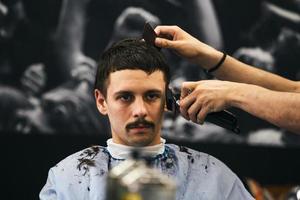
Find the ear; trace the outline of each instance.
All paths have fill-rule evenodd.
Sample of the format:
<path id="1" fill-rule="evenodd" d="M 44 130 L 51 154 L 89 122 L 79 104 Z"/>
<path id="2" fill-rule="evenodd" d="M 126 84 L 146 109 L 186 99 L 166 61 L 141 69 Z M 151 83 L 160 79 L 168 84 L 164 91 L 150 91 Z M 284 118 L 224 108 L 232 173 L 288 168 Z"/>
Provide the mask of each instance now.
<path id="1" fill-rule="evenodd" d="M 167 106 L 166 102 L 164 106 L 164 111 L 167 112 L 171 112 L 167 107 Z"/>
<path id="2" fill-rule="evenodd" d="M 166 112 L 170 112 L 171 114 L 172 110 L 170 110 L 170 101 L 169 97 L 166 96 L 164 103 L 164 111 Z"/>
<path id="3" fill-rule="evenodd" d="M 107 106 L 106 101 L 104 96 L 101 92 L 100 90 L 96 89 L 94 90 L 94 94 L 96 102 L 97 108 L 101 114 L 106 115 L 107 113 Z"/>

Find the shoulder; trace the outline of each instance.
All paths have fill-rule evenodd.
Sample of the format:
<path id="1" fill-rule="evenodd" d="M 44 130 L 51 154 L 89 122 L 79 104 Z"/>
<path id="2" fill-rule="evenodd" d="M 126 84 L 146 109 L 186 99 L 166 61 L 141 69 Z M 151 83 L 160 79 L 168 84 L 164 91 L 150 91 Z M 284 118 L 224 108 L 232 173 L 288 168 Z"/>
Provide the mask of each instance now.
<path id="1" fill-rule="evenodd" d="M 206 153 L 195 150 L 188 147 L 175 145 L 176 144 L 166 144 L 167 148 L 168 148 L 175 153 L 177 157 L 184 158 L 188 160 L 193 163 L 196 162 L 200 162 L 205 164 L 209 164 L 209 163 L 213 164 L 221 162 L 222 164 L 222 162 L 213 156 Z"/>
<path id="2" fill-rule="evenodd" d="M 252 198 L 244 187 L 243 184 L 235 173 L 225 164 L 217 158 L 213 156 L 206 153 L 197 151 L 187 147 L 174 145 L 175 144 L 168 144 L 166 147 L 174 151 L 178 159 L 178 164 L 183 172 L 181 177 L 179 177 L 179 180 L 183 180 L 187 179 L 186 182 L 189 186 L 188 189 L 183 189 L 183 191 L 189 190 L 198 193 L 195 191 L 203 191 L 198 189 L 200 185 L 203 189 L 204 193 L 208 194 L 209 193 L 222 194 L 222 198 L 227 199 L 252 199 Z M 211 199 L 217 199 L 215 198 L 208 198 Z M 240 198 L 245 197 L 247 198 Z"/>
<path id="3" fill-rule="evenodd" d="M 76 196 L 77 199 L 88 199 L 86 198 L 90 193 L 94 193 L 98 195 L 103 196 L 106 176 L 109 157 L 105 147 L 98 146 L 93 146 L 75 153 L 67 157 L 61 161 L 56 165 L 49 170 L 47 182 L 43 188 L 40 193 L 40 199 L 52 199 L 52 197 L 56 199 L 72 199 Z"/>
<path id="4" fill-rule="evenodd" d="M 226 164 L 225 164 L 217 158 L 209 154 L 195 150 L 192 149 L 184 146 L 179 146 L 172 144 L 168 144 L 167 147 L 174 151 L 176 156 L 178 159 L 179 165 L 183 166 L 185 168 L 189 168 L 190 172 L 193 173 L 200 173 L 203 175 L 208 175 L 211 177 L 219 178 L 223 178 L 228 181 L 233 182 L 237 177 Z"/>
<path id="5" fill-rule="evenodd" d="M 99 168 L 99 166 L 104 164 L 104 163 L 108 164 L 107 163 L 102 161 L 107 161 L 109 156 L 105 147 L 99 146 L 91 146 L 91 147 L 84 149 L 73 154 L 67 157 L 51 168 L 52 173 L 53 173 L 58 177 L 65 178 L 63 177 L 68 177 L 81 176 L 87 174 L 93 168 Z"/>

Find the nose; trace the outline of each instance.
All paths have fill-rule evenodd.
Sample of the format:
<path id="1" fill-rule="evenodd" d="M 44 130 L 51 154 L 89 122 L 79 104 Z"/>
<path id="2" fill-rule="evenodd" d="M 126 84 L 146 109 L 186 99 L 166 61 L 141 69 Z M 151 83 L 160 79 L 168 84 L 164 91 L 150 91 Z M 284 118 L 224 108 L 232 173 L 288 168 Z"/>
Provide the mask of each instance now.
<path id="1" fill-rule="evenodd" d="M 146 102 L 142 99 L 144 98 L 136 98 L 136 99 L 133 105 L 132 106 L 133 112 L 133 116 L 136 118 L 145 118 L 147 115 L 147 107 Z"/>

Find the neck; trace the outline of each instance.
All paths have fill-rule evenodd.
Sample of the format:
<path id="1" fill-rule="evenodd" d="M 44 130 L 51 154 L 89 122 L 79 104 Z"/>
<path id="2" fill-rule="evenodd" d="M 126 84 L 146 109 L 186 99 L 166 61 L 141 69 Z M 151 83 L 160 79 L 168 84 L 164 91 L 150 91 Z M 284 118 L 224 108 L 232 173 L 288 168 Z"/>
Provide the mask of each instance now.
<path id="1" fill-rule="evenodd" d="M 137 149 L 143 156 L 147 156 L 154 157 L 158 155 L 163 153 L 165 149 L 165 139 L 161 138 L 160 139 L 160 143 L 154 145 L 142 147 L 136 147 L 119 144 L 115 143 L 112 139 L 107 140 L 107 149 L 113 158 L 118 159 L 126 159 L 131 157 L 131 154 L 133 149 Z"/>

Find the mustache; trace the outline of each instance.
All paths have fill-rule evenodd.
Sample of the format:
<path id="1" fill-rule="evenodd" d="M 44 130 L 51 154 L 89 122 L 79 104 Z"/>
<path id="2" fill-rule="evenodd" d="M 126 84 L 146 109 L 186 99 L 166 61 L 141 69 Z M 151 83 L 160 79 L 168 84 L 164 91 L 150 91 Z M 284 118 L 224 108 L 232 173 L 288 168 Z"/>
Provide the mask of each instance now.
<path id="1" fill-rule="evenodd" d="M 142 118 L 139 118 L 139 119 L 133 122 L 126 125 L 126 130 L 128 131 L 129 129 L 136 128 L 142 126 L 151 128 L 155 128 L 153 127 L 155 126 L 153 122 L 148 121 Z"/>

